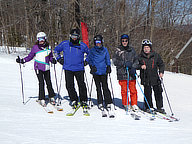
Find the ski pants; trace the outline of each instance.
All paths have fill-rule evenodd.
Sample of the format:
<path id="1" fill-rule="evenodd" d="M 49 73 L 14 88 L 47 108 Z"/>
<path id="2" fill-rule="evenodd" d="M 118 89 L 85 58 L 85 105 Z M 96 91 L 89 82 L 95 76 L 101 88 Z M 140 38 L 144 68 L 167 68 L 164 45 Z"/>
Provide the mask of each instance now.
<path id="1" fill-rule="evenodd" d="M 87 102 L 87 90 L 84 80 L 84 71 L 73 71 L 65 70 L 65 74 L 66 88 L 68 92 L 71 102 L 74 101 L 78 102 L 78 98 L 77 93 L 75 89 L 74 76 L 76 79 L 79 90 L 79 92 L 80 102 L 85 101 L 83 102 Z"/>
<path id="2" fill-rule="evenodd" d="M 131 101 L 131 105 L 137 105 L 137 95 L 136 84 L 136 80 L 129 80 L 129 88 Z M 119 83 L 121 87 L 122 102 L 123 105 L 127 105 L 127 80 L 119 80 Z M 129 103 L 129 96 L 128 98 L 128 105 Z"/>
<path id="3" fill-rule="evenodd" d="M 54 97 L 55 95 L 54 91 L 52 87 L 51 79 L 50 74 L 50 70 L 44 71 L 39 70 L 35 70 L 39 83 L 39 100 L 45 99 L 45 94 L 44 85 L 44 81 L 46 82 L 48 93 L 49 98 Z"/>
<path id="4" fill-rule="evenodd" d="M 152 95 L 152 88 L 154 92 L 155 102 L 156 100 L 156 105 L 157 109 L 159 109 L 163 107 L 163 103 L 162 90 L 163 92 L 161 85 L 153 85 L 155 86 L 148 85 L 144 85 L 144 93 L 149 104 L 150 108 L 153 108 Z M 148 108 L 148 106 L 145 100 L 144 99 L 145 103 L 145 108 Z"/>
<path id="5" fill-rule="evenodd" d="M 101 104 L 103 104 L 103 95 L 104 97 L 105 104 L 107 107 L 107 104 L 111 104 L 112 102 L 111 94 L 109 88 L 108 89 L 107 75 L 93 75 L 94 80 L 95 82 L 97 94 L 97 99 L 98 105 Z M 103 89 L 103 93 L 102 95 L 102 91 Z M 102 86 L 102 90 L 101 88 Z"/>

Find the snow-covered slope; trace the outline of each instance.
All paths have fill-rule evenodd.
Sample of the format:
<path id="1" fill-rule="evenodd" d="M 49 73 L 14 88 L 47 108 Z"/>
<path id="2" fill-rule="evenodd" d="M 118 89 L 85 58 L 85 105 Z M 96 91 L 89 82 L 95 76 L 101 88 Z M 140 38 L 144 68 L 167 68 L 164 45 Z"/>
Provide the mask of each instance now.
<path id="1" fill-rule="evenodd" d="M 139 121 L 134 120 L 121 109 L 121 102 L 120 87 L 116 78 L 116 74 L 115 67 L 113 67 L 111 75 L 113 87 L 113 91 L 115 95 L 116 111 L 116 118 L 112 119 L 108 118 L 102 118 L 101 114 L 96 105 L 90 110 L 91 117 L 86 117 L 82 115 L 82 109 L 79 110 L 74 117 L 69 117 L 65 116 L 70 109 L 67 93 L 65 88 L 64 75 L 62 81 L 61 96 L 66 99 L 62 100 L 64 111 L 60 112 L 54 111 L 54 114 L 47 114 L 35 101 L 38 95 L 38 82 L 33 69 L 33 62 L 26 63 L 22 69 L 24 84 L 25 104 L 24 106 L 22 102 L 21 87 L 19 64 L 15 62 L 16 55 L 10 55 L 0 54 L 0 100 L 1 98 L 0 106 L 0 140 L 1 144 L 42 144 L 63 143 L 98 144 L 111 144 L 109 143 L 118 144 L 128 143 L 143 144 L 168 144 L 172 143 L 177 144 L 189 144 L 192 140 L 192 112 L 191 114 L 192 106 L 192 95 L 191 97 L 192 76 L 181 74 L 177 74 L 169 72 L 165 72 L 164 78 L 164 82 L 173 111 L 175 115 L 180 118 L 180 121 L 171 123 L 164 120 L 156 119 L 158 120 L 152 121 L 143 118 Z M 86 76 L 88 80 L 89 90 L 91 83 L 92 77 L 89 73 L 89 68 L 86 66 Z M 138 86 L 137 85 L 139 105 L 142 106 L 143 102 L 143 97 Z M 60 83 L 61 71 L 61 65 L 57 64 L 56 66 L 58 82 Z M 52 82 L 56 93 L 55 79 L 53 66 L 51 69 Z M 96 94 L 95 85 L 93 85 L 92 96 L 94 104 L 96 104 Z M 169 107 L 164 93 L 163 92 L 164 100 L 164 106 L 167 112 L 170 113 Z M 109 82 L 109 86 L 111 89 L 110 80 Z"/>

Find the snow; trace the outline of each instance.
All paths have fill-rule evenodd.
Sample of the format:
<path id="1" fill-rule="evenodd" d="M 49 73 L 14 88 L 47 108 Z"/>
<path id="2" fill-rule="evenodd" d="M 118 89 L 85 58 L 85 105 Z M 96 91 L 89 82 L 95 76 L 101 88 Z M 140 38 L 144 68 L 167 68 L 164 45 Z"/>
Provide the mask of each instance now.
<path id="1" fill-rule="evenodd" d="M 22 65 L 22 71 L 24 83 L 25 106 L 22 102 L 21 84 L 19 64 L 14 61 L 18 54 L 14 54 L 8 55 L 0 53 L 0 81 L 1 79 L 0 88 L 1 97 L 0 112 L 0 142 L 3 144 L 52 144 L 56 143 L 103 144 L 121 144 L 125 143 L 146 144 L 168 144 L 172 143 L 177 144 L 189 144 L 192 140 L 192 112 L 191 114 L 192 106 L 191 88 L 192 82 L 192 76 L 183 74 L 178 74 L 169 72 L 165 72 L 164 81 L 169 100 L 175 116 L 180 118 L 180 121 L 176 122 L 169 122 L 165 120 L 157 119 L 153 121 L 150 121 L 142 117 L 141 120 L 137 121 L 133 120 L 130 115 L 126 115 L 126 112 L 121 107 L 121 102 L 120 87 L 116 78 L 116 72 L 115 67 L 112 67 L 112 72 L 111 74 L 113 90 L 115 97 L 116 110 L 115 111 L 116 117 L 113 119 L 101 117 L 101 113 L 96 106 L 96 93 L 95 86 L 93 84 L 92 95 L 94 106 L 90 111 L 91 117 L 82 116 L 82 111 L 80 108 L 74 117 L 67 117 L 66 113 L 70 111 L 69 101 L 66 99 L 62 100 L 64 111 L 60 112 L 53 109 L 55 114 L 48 114 L 35 102 L 38 95 L 38 82 L 33 67 L 33 62 L 26 63 L 24 67 Z M 63 75 L 60 95 L 64 98 L 68 98 Z M 141 108 L 143 104 L 143 96 L 137 84 L 138 96 L 138 103 Z M 60 83 L 61 73 L 61 65 L 57 63 L 56 67 L 58 83 Z M 56 93 L 55 75 L 53 67 L 51 67 L 51 76 L 54 89 Z M 86 76 L 88 80 L 89 88 L 90 88 L 92 77 L 89 72 L 89 68 L 86 66 Z M 170 111 L 165 94 L 163 92 L 165 110 L 170 114 Z M 109 88 L 111 88 L 110 80 L 109 82 Z"/>

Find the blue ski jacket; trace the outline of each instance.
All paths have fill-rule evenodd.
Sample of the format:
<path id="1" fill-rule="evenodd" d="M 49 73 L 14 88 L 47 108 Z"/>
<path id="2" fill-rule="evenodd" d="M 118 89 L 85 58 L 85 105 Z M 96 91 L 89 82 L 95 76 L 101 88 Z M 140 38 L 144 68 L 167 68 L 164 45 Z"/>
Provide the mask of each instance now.
<path id="1" fill-rule="evenodd" d="M 55 47 L 54 52 L 57 60 L 61 58 L 61 57 L 60 53 L 63 52 L 63 56 L 64 60 L 63 68 L 64 70 L 75 71 L 83 71 L 84 69 L 84 56 L 85 52 L 88 56 L 89 53 L 89 49 L 85 43 L 81 42 L 77 45 L 73 45 L 69 40 L 66 40 L 62 42 L 57 46 Z"/>
<path id="2" fill-rule="evenodd" d="M 96 46 L 92 48 L 91 47 L 90 52 L 88 56 L 88 62 L 90 66 L 95 66 L 97 69 L 98 70 L 94 73 L 92 74 L 99 75 L 106 75 L 106 67 L 111 65 L 110 58 L 107 48 L 103 47 L 100 48 Z"/>

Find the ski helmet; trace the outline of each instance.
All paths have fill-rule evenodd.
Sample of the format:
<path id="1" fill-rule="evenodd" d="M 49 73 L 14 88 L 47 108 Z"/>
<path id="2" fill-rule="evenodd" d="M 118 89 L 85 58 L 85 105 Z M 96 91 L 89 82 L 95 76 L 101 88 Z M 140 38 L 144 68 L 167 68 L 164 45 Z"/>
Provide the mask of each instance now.
<path id="1" fill-rule="evenodd" d="M 44 32 L 40 32 L 38 33 L 37 34 L 37 40 L 39 41 L 48 39 L 47 38 L 47 37 L 45 33 Z"/>
<path id="2" fill-rule="evenodd" d="M 80 30 L 78 29 L 72 29 L 70 32 L 70 42 L 72 42 L 74 44 L 78 44 L 80 40 Z M 75 39 L 75 40 L 74 41 L 74 39 Z"/>
<path id="3" fill-rule="evenodd" d="M 129 36 L 127 34 L 123 34 L 122 36 L 121 34 L 121 40 L 124 39 L 128 39 L 129 41 Z"/>
<path id="4" fill-rule="evenodd" d="M 152 42 L 151 41 L 147 39 L 143 39 L 142 42 L 142 50 L 144 46 L 150 46 L 148 47 L 152 48 Z"/>
<path id="5" fill-rule="evenodd" d="M 129 46 L 129 36 L 127 34 L 123 34 L 123 36 L 122 34 L 120 38 L 121 44 L 121 46 L 125 47 L 123 48 L 128 48 Z M 126 47 L 122 45 L 122 39 L 127 39 L 128 41 L 127 46 Z"/>
<path id="6" fill-rule="evenodd" d="M 102 46 L 103 44 L 104 40 L 102 36 L 100 35 L 96 35 L 94 38 L 94 45 L 96 45 L 96 43 L 101 43 Z"/>

